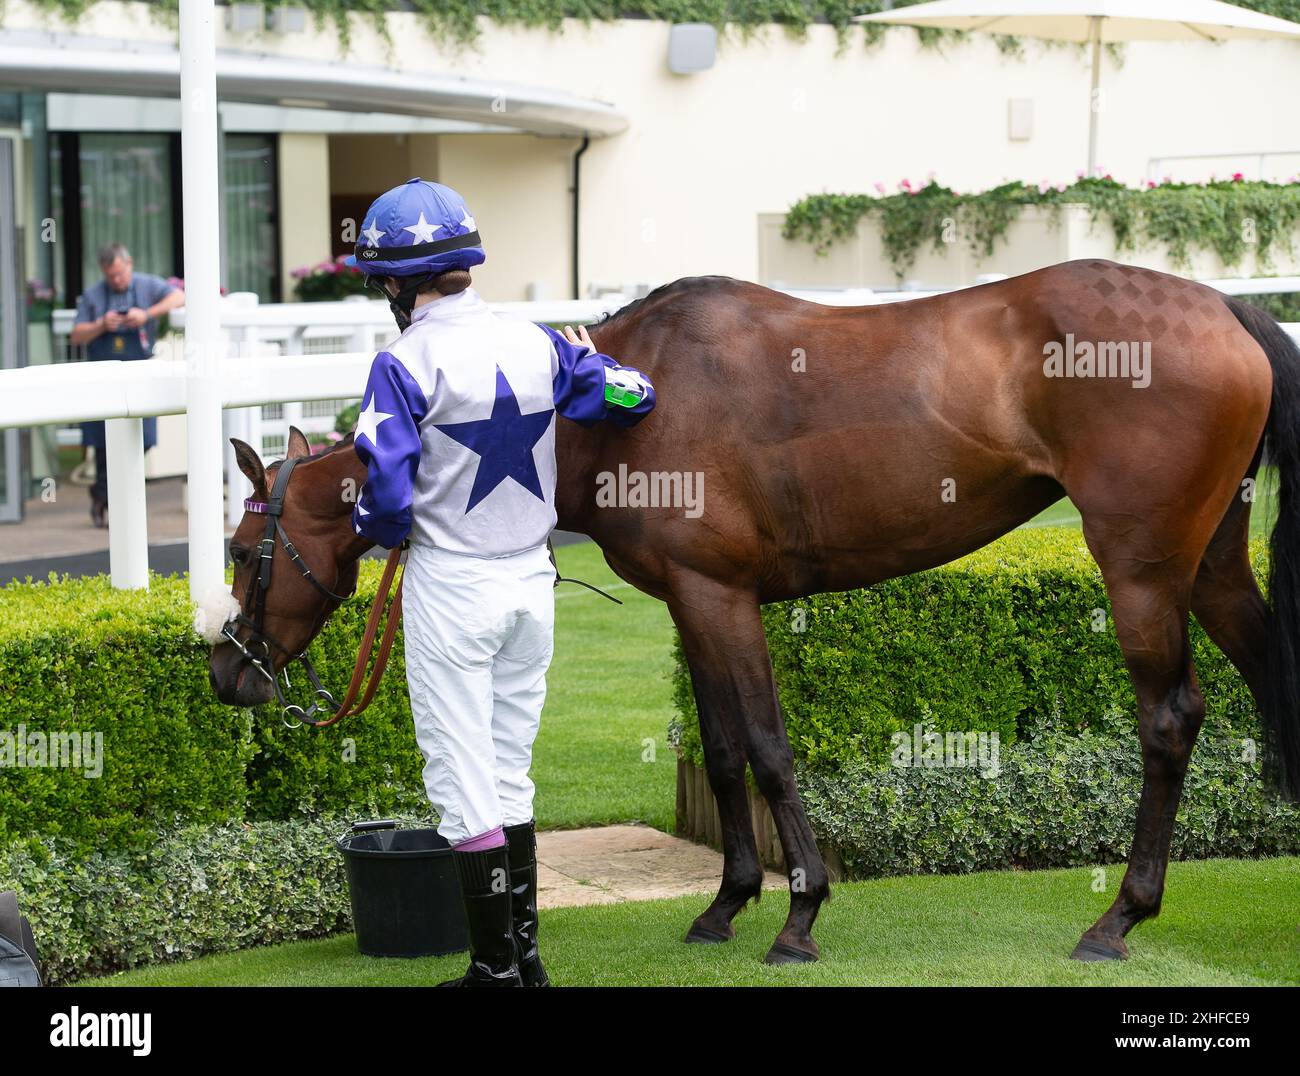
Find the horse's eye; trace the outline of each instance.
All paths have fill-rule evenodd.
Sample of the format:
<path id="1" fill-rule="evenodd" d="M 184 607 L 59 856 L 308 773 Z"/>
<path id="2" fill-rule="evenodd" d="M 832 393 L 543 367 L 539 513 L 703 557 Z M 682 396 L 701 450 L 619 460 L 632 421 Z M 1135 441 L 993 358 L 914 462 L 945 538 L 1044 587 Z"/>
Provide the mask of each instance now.
<path id="1" fill-rule="evenodd" d="M 230 549 L 230 555 L 232 563 L 237 566 L 241 567 L 245 565 L 249 554 L 249 550 L 245 548 L 232 546 Z"/>

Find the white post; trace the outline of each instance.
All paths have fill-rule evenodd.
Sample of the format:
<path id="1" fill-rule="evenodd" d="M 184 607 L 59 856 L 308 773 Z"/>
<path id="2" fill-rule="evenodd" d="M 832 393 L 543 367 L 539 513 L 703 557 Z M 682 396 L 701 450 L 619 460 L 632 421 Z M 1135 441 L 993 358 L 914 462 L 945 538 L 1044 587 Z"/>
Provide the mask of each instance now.
<path id="1" fill-rule="evenodd" d="M 115 418 L 106 420 L 107 484 L 111 515 L 109 546 L 111 585 L 117 589 L 148 589 L 148 543 L 142 418 Z"/>
<path id="2" fill-rule="evenodd" d="M 1091 86 L 1089 100 L 1089 133 L 1087 177 L 1091 178 L 1096 170 L 1098 115 L 1100 104 L 1099 95 L 1101 64 L 1102 34 L 1102 16 L 1090 16 L 1091 63 Z"/>
<path id="3" fill-rule="evenodd" d="M 222 487 L 222 402 L 220 376 L 221 342 L 219 304 L 220 259 L 217 119 L 215 65 L 215 0 L 188 0 L 180 6 L 180 85 L 182 112 L 182 192 L 186 303 L 185 353 L 187 368 L 188 520 L 190 597 L 201 602 L 207 593 L 224 582 L 224 529 Z"/>
<path id="4" fill-rule="evenodd" d="M 260 453 L 260 444 L 252 440 L 249 433 L 253 408 L 234 408 L 226 411 L 226 436 L 222 437 L 226 480 L 226 522 L 229 527 L 236 528 L 245 514 L 243 502 L 253 492 L 251 484 L 238 467 L 234 449 L 228 438 L 236 437 L 253 446 Z M 256 325 L 243 325 L 236 330 L 235 355 L 242 360 L 257 357 L 261 352 L 260 336 Z M 228 296 L 226 302 L 230 306 L 246 309 L 258 306 L 258 298 L 255 294 L 243 293 L 238 297 Z"/>

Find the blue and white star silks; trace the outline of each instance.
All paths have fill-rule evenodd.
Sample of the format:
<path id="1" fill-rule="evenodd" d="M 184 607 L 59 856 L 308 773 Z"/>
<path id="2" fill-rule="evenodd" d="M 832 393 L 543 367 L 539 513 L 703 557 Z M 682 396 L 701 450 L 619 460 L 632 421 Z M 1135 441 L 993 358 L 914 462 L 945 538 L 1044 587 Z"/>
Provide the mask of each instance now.
<path id="1" fill-rule="evenodd" d="M 588 426 L 607 418 L 627 427 L 641 420 L 654 406 L 653 389 L 635 409 L 609 410 L 604 400 L 605 368 L 624 369 L 611 358 L 575 345 L 547 327 L 493 313 L 472 288 L 415 308 L 410 328 L 372 363 L 355 436 L 355 451 L 369 473 L 352 514 L 354 531 L 388 549 L 410 536 L 411 542 L 478 557 L 499 558 L 541 546 L 555 525 L 555 414 Z"/>
<path id="2" fill-rule="evenodd" d="M 470 512 L 503 482 L 511 478 L 541 501 L 546 501 L 533 455 L 534 447 L 547 431 L 554 413 L 552 407 L 526 416 L 520 412 L 518 401 L 502 371 L 496 367 L 496 399 L 489 419 L 440 425 L 433 427 L 480 456 L 480 460 L 465 511 Z"/>

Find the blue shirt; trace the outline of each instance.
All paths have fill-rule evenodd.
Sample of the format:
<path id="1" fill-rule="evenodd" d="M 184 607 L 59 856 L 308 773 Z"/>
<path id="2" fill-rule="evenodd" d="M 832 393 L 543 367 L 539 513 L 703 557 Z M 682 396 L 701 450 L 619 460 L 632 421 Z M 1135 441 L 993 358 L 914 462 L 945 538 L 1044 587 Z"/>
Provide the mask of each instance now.
<path id="1" fill-rule="evenodd" d="M 162 277 L 141 273 L 133 273 L 131 282 L 124 292 L 111 292 L 103 279 L 85 290 L 78 301 L 75 322 L 79 324 L 95 322 L 109 311 L 124 312 L 134 307 L 147 310 L 176 289 Z M 158 329 L 158 320 L 152 317 L 139 329 L 112 332 L 106 331 L 88 345 L 88 356 L 91 360 L 148 358 L 152 356 Z"/>

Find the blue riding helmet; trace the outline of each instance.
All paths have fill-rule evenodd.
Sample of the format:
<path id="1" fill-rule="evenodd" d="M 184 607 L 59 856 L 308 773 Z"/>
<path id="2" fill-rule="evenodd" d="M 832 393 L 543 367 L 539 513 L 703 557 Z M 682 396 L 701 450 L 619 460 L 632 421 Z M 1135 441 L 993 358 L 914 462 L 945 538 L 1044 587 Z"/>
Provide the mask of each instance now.
<path id="1" fill-rule="evenodd" d="M 353 254 L 344 263 L 375 275 L 405 276 L 419 273 L 434 274 L 457 268 L 467 269 L 486 261 L 476 224 L 461 195 L 449 187 L 415 177 L 383 194 L 372 203 L 365 217 Z"/>
<path id="2" fill-rule="evenodd" d="M 368 210 L 353 253 L 344 262 L 366 273 L 368 286 L 373 276 L 413 277 L 396 297 L 388 297 L 400 330 L 408 327 L 416 291 L 432 277 L 453 269 L 467 269 L 485 262 L 486 257 L 475 221 L 460 194 L 446 186 L 415 177 L 377 197 Z"/>

